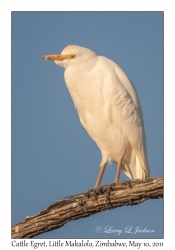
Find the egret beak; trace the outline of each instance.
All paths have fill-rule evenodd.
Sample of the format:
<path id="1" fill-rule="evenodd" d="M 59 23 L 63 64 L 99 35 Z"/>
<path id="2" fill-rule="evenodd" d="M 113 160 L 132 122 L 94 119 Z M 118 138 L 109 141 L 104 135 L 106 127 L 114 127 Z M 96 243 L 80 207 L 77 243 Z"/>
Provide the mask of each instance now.
<path id="1" fill-rule="evenodd" d="M 60 54 L 56 54 L 54 55 L 45 55 L 41 56 L 41 58 L 47 60 L 51 60 L 56 61 L 54 60 L 58 61 L 62 61 L 66 59 L 72 59 L 72 55 L 66 55 Z"/>

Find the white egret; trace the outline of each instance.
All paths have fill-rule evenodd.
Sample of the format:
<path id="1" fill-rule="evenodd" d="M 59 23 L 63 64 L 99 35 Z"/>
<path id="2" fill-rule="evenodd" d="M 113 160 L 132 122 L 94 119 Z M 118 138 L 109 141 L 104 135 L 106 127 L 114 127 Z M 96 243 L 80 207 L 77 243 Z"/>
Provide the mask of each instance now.
<path id="1" fill-rule="evenodd" d="M 100 171 L 94 189 L 99 188 L 102 177 L 108 162 L 114 162 L 118 163 L 118 167 L 114 183 L 118 184 L 121 170 L 131 179 L 145 179 L 149 177 L 150 173 L 147 157 L 144 127 L 142 112 L 138 97 L 134 86 L 122 69 L 116 63 L 105 57 L 96 55 L 96 53 L 89 49 L 75 45 L 70 45 L 65 48 L 61 54 L 49 55 L 40 56 L 47 60 L 53 60 L 59 66 L 65 68 L 64 76 L 66 84 L 78 113 L 80 121 L 83 126 L 89 135 L 96 143 L 100 150 L 102 155 L 101 166 Z"/>

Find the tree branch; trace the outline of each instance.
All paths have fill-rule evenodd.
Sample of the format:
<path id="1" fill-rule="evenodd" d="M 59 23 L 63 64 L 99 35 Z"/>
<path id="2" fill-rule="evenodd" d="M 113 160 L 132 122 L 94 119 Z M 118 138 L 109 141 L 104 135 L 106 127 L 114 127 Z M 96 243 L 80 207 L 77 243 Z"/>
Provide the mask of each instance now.
<path id="1" fill-rule="evenodd" d="M 93 190 L 89 190 L 88 195 L 87 194 L 83 200 L 83 194 L 80 194 L 68 197 L 64 200 L 59 200 L 52 204 L 48 207 L 37 214 L 33 216 L 27 216 L 24 221 L 12 226 L 12 238 L 31 238 L 37 235 L 45 232 L 50 231 L 63 226 L 67 222 L 92 215 L 99 212 L 112 209 L 117 207 L 131 205 L 136 205 L 143 202 L 148 199 L 163 198 L 163 178 L 149 178 L 142 181 L 138 180 L 127 182 L 123 182 L 117 185 L 111 185 L 110 198 L 109 203 L 106 202 L 106 196 L 109 185 L 105 185 L 99 188 L 98 192 L 98 200 L 95 200 Z M 81 198 L 84 204 L 80 205 L 79 202 Z"/>

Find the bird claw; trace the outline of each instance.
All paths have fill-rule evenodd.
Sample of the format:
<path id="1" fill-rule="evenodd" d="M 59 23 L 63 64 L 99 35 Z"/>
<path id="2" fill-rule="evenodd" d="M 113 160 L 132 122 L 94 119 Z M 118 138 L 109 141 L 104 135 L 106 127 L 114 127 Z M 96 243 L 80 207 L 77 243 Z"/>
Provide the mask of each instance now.
<path id="1" fill-rule="evenodd" d="M 86 196 L 88 199 L 92 190 L 91 188 L 90 190 L 89 190 L 85 193 L 84 194 L 80 199 L 79 201 L 79 205 L 83 206 L 84 204 L 85 206 L 86 201 L 85 200 Z"/>
<path id="2" fill-rule="evenodd" d="M 83 204 L 84 206 L 86 202 L 85 200 L 86 196 L 88 199 L 90 196 L 90 194 L 93 190 L 93 195 L 96 202 L 98 199 L 98 194 L 101 193 L 101 188 L 95 188 L 93 189 L 88 190 L 85 194 L 84 192 L 84 195 L 80 198 L 79 203 L 79 205 L 83 206 Z M 109 184 L 109 185 L 106 191 L 106 203 L 110 203 L 110 195 L 111 191 L 115 190 L 113 188 L 114 185 L 116 185 L 116 183 L 113 183 Z M 131 181 L 127 181 L 125 182 L 130 189 L 131 190 L 132 188 Z"/>
<path id="3" fill-rule="evenodd" d="M 126 181 L 125 183 L 127 184 L 131 191 L 132 188 L 131 181 Z"/>
<path id="4" fill-rule="evenodd" d="M 93 196 L 96 202 L 98 200 L 98 196 L 99 192 L 98 193 L 99 189 L 97 188 L 93 188 L 95 189 L 91 189 L 89 190 L 85 193 L 84 194 L 80 199 L 79 201 L 79 205 L 83 206 L 83 204 L 84 206 L 86 202 L 85 200 L 86 196 L 88 199 L 90 196 L 90 194 L 93 190 Z"/>
<path id="5" fill-rule="evenodd" d="M 98 192 L 97 194 L 98 189 L 94 188 L 93 193 L 94 198 L 97 202 L 98 198 Z"/>
<path id="6" fill-rule="evenodd" d="M 116 183 L 113 183 L 109 184 L 109 185 L 107 189 L 106 198 L 106 203 L 110 203 L 110 195 L 111 189 L 113 192 L 113 187 L 112 186 Z"/>

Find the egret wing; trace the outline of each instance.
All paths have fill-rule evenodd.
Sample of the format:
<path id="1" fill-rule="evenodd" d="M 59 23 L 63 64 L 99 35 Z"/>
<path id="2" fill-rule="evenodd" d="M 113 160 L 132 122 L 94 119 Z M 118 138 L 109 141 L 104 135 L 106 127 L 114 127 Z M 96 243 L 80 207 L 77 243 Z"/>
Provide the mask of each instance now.
<path id="1" fill-rule="evenodd" d="M 148 168 L 147 158 L 146 153 L 146 143 L 145 139 L 143 119 L 142 115 L 142 111 L 134 88 L 128 78 L 122 76 L 121 72 L 118 74 L 114 71 L 113 75 L 108 76 L 104 79 L 103 90 L 103 94 L 105 101 L 105 113 L 110 121 L 121 131 L 128 140 L 131 145 L 134 149 L 140 160 L 142 165 L 146 172 L 148 172 L 147 168 Z M 127 82 L 123 84 L 124 78 Z M 120 81 L 122 77 L 122 82 Z M 131 93 L 134 91 L 135 93 Z"/>

